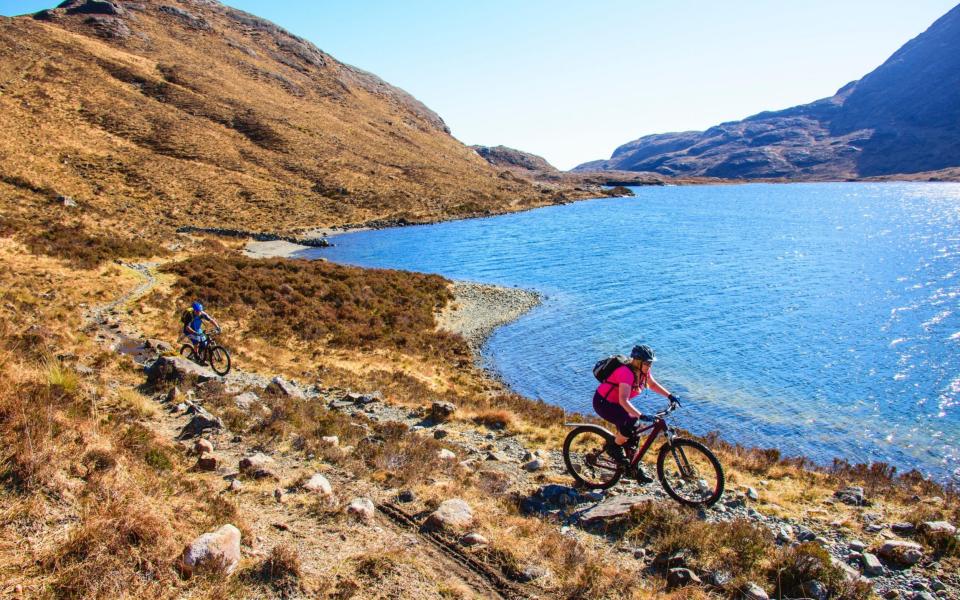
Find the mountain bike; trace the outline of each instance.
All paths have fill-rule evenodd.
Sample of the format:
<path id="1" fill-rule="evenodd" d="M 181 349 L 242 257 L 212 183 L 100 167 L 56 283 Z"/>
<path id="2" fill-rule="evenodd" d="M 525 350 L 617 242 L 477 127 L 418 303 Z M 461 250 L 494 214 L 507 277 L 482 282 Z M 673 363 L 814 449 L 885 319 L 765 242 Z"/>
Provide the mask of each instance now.
<path id="1" fill-rule="evenodd" d="M 231 359 L 227 350 L 216 342 L 215 335 L 221 333 L 220 328 L 213 332 L 206 334 L 206 339 L 200 343 L 200 348 L 199 355 L 195 352 L 192 344 L 184 344 L 180 350 L 180 355 L 185 358 L 201 365 L 208 364 L 217 375 L 224 376 L 229 372 L 231 365 Z"/>
<path id="2" fill-rule="evenodd" d="M 566 423 L 574 428 L 567 436 L 563 445 L 563 456 L 568 471 L 580 485 L 593 489 L 608 489 L 617 483 L 628 469 L 636 469 L 655 440 L 662 434 L 666 440 L 658 452 L 656 466 L 658 479 L 669 496 L 684 505 L 710 507 L 720 499 L 724 490 L 725 478 L 722 466 L 712 451 L 698 441 L 677 437 L 666 419 L 679 406 L 679 402 L 671 402 L 667 408 L 643 419 L 651 424 L 635 431 L 624 445 L 624 452 L 629 457 L 626 464 L 617 461 L 608 451 L 615 442 L 615 435 L 600 425 L 580 423 Z M 639 445 L 641 434 L 650 432 L 643 444 Z"/>

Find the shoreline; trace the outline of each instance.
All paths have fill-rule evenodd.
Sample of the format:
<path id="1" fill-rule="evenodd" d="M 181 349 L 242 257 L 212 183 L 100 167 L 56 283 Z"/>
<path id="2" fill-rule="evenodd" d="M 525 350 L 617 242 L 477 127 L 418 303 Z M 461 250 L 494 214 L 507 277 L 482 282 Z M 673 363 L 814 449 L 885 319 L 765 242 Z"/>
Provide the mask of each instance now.
<path id="1" fill-rule="evenodd" d="M 465 338 L 478 364 L 481 360 L 481 350 L 484 344 L 496 329 L 514 321 L 543 303 L 543 296 L 538 292 L 521 288 L 517 288 L 463 281 L 452 281 L 451 288 L 455 298 L 437 315 L 437 329 L 459 334 Z M 487 370 L 490 375 L 496 377 L 498 373 Z"/>

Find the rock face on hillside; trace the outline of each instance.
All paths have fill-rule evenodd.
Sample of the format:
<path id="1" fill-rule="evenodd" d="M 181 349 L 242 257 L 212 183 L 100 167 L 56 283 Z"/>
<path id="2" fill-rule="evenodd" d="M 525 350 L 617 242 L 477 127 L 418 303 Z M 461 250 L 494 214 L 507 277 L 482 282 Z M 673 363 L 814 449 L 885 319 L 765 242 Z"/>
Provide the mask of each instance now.
<path id="1" fill-rule="evenodd" d="M 276 232 L 320 224 L 332 225 L 382 220 L 420 221 L 497 212 L 549 203 L 552 198 L 524 178 L 507 178 L 453 137 L 440 117 L 408 93 L 363 70 L 342 63 L 309 42 L 265 20 L 211 0 L 69 0 L 58 7 L 25 16 L 0 19 L 0 197 L 12 200 L 1 208 L 29 219 L 60 194 L 91 210 L 99 223 L 123 223 L 124 232 L 171 231 L 185 225 L 261 231 L 266 223 Z"/>
<path id="2" fill-rule="evenodd" d="M 927 31 L 910 41 L 873 72 L 841 88 L 834 96 L 785 110 L 757 114 L 741 121 L 724 123 L 702 132 L 693 131 L 645 136 L 617 148 L 609 160 L 584 163 L 573 170 L 578 171 L 616 170 L 649 171 L 676 176 L 700 176 L 730 178 L 771 178 L 816 179 L 865 177 L 926 172 L 960 166 L 960 5 L 936 21 Z"/>
<path id="3" fill-rule="evenodd" d="M 542 157 L 501 145 L 493 147 L 475 145 L 470 147 L 479 155 L 492 165 L 498 167 L 517 168 L 538 173 L 558 173 L 559 171 Z"/>

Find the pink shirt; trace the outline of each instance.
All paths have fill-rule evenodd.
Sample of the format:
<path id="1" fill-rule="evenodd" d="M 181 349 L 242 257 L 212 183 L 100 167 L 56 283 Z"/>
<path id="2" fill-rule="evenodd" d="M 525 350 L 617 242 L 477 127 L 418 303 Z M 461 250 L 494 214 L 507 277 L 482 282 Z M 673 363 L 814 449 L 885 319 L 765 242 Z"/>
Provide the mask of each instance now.
<path id="1" fill-rule="evenodd" d="M 629 366 L 623 365 L 615 370 L 607 380 L 607 382 L 600 384 L 596 391 L 607 400 L 614 403 L 619 403 L 618 391 L 612 391 L 617 389 L 620 383 L 624 383 L 632 385 L 629 397 L 631 399 L 635 397 L 647 387 L 647 379 L 646 375 L 641 374 L 641 379 L 638 385 L 634 385 L 634 372 Z"/>

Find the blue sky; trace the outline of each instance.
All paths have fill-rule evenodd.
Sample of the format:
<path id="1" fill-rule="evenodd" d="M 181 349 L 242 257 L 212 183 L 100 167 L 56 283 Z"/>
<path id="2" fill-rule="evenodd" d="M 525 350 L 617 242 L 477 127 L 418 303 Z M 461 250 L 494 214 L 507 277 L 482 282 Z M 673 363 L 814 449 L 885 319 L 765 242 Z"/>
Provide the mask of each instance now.
<path id="1" fill-rule="evenodd" d="M 335 1 L 229 0 L 225 3 L 267 18 L 308 39 L 338 59 L 373 72 L 412 93 L 444 118 L 457 138 L 468 144 L 506 145 L 542 155 L 558 167 L 569 168 L 583 161 L 608 157 L 616 146 L 648 133 L 704 128 L 766 110 L 779 109 L 831 95 L 842 85 L 869 72 L 954 5 L 953 0 L 807 0 L 800 2 L 745 0 L 599 0 L 575 2 L 559 0 L 456 2 L 436 0 L 375 0 Z M 54 6 L 58 1 L 0 0 L 0 15 L 15 15 Z"/>

